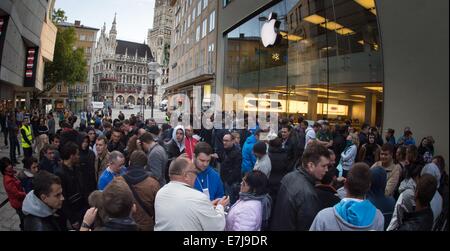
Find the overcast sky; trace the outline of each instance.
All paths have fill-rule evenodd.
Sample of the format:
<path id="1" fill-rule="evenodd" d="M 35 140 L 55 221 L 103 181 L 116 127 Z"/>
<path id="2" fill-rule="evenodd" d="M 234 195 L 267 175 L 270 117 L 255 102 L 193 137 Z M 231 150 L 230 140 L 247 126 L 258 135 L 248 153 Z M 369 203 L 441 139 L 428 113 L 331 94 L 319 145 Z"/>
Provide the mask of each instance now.
<path id="1" fill-rule="evenodd" d="M 67 21 L 72 23 L 76 20 L 80 20 L 82 25 L 97 28 L 101 30 L 104 22 L 106 22 L 106 31 L 109 32 L 114 17 L 114 13 L 117 13 L 117 25 L 118 39 L 142 43 L 142 42 L 146 41 L 148 29 L 152 28 L 153 24 L 153 12 L 155 0 L 56 0 L 55 9 L 60 8 L 64 10 L 68 18 Z"/>

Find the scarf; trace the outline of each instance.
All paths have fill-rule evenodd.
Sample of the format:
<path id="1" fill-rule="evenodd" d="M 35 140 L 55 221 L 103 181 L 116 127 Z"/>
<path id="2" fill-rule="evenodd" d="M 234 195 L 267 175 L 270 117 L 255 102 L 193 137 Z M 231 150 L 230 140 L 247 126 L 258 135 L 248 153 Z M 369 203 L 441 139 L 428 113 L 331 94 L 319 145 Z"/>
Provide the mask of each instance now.
<path id="1" fill-rule="evenodd" d="M 353 144 L 354 143 L 350 140 L 346 140 L 346 145 L 343 152 L 345 153 Z"/>
<path id="2" fill-rule="evenodd" d="M 272 201 L 271 197 L 267 194 L 256 196 L 255 194 L 243 192 L 239 192 L 239 199 L 244 201 L 253 200 L 257 200 L 261 202 L 262 206 L 262 221 L 263 225 L 268 222 L 270 216 L 271 210 L 271 205 Z"/>

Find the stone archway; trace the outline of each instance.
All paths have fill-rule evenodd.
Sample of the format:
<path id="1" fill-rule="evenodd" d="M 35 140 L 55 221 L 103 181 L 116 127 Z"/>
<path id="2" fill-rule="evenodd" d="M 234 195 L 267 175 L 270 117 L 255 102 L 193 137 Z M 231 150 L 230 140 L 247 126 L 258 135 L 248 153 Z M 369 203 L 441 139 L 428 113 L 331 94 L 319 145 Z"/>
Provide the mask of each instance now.
<path id="1" fill-rule="evenodd" d="M 120 95 L 116 97 L 116 104 L 120 105 L 124 105 L 125 103 L 125 98 L 121 95 Z"/>
<path id="2" fill-rule="evenodd" d="M 136 98 L 133 96 L 129 96 L 127 99 L 127 102 L 125 103 L 130 104 L 136 105 Z"/>

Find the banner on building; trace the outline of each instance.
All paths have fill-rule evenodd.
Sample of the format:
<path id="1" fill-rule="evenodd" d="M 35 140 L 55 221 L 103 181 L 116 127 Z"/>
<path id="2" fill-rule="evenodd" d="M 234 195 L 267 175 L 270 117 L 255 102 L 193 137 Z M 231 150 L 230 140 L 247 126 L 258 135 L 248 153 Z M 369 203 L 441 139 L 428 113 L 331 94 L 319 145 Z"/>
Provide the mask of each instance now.
<path id="1" fill-rule="evenodd" d="M 36 78 L 37 63 L 39 47 L 27 47 L 26 54 L 26 58 L 25 63 L 26 63 L 25 67 L 24 86 L 25 87 L 34 87 Z"/>

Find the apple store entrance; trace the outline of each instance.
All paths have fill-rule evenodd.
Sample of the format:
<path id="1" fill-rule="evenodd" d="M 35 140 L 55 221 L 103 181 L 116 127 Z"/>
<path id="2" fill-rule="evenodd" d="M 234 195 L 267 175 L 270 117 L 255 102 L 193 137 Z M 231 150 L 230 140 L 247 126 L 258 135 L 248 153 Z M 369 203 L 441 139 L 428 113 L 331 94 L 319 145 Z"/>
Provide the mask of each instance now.
<path id="1" fill-rule="evenodd" d="M 335 124 L 350 119 L 356 125 L 366 122 L 376 125 L 382 125 L 383 80 L 382 59 L 376 12 L 373 1 L 345 0 L 336 1 L 324 0 L 309 1 L 293 0 L 284 0 L 268 6 L 257 14 L 224 35 L 226 42 L 223 94 L 278 94 L 280 107 L 279 112 L 288 115 L 300 115 L 309 120 L 319 120 L 325 118 Z"/>

